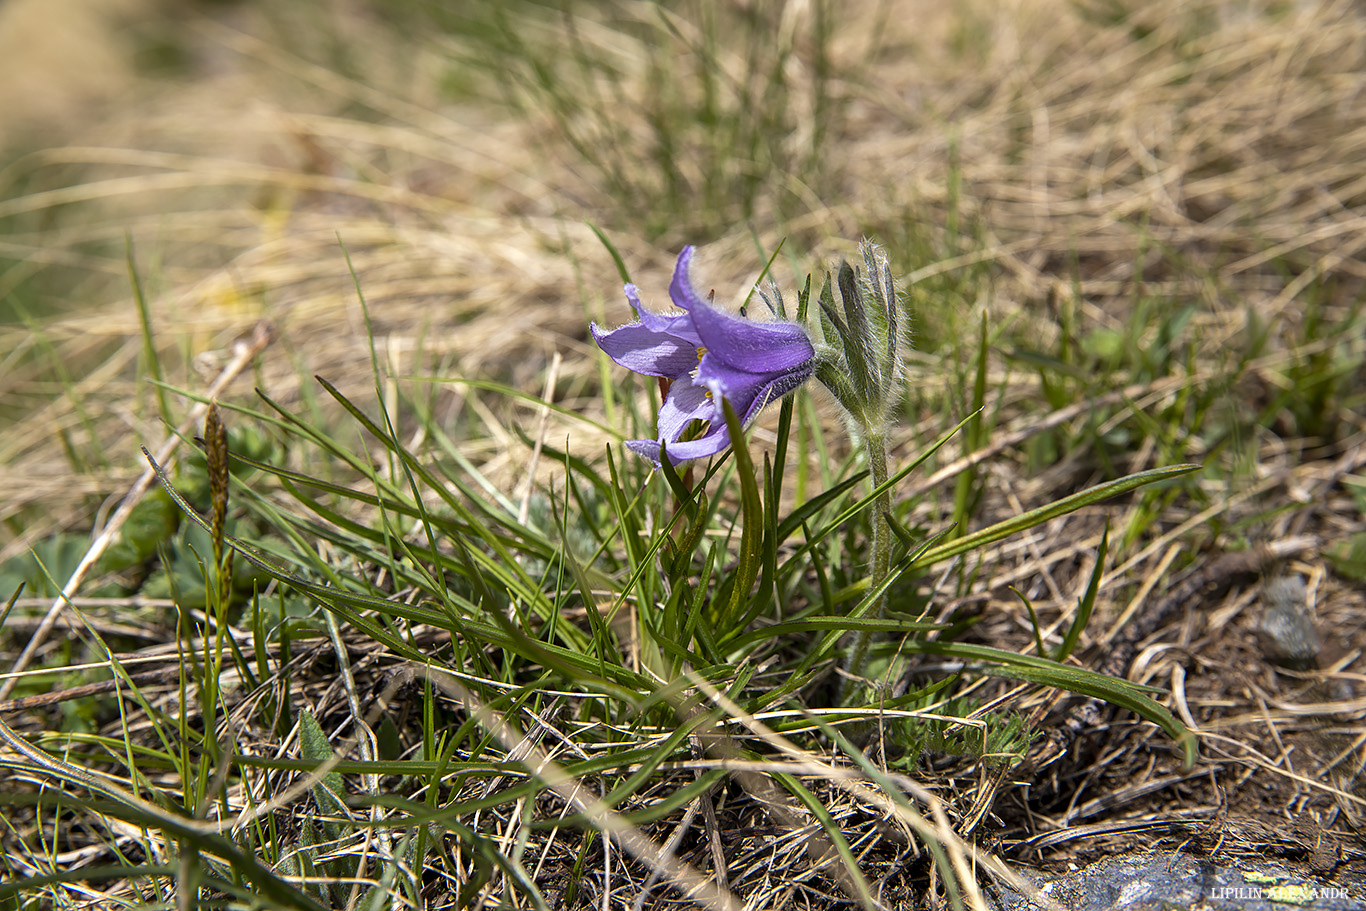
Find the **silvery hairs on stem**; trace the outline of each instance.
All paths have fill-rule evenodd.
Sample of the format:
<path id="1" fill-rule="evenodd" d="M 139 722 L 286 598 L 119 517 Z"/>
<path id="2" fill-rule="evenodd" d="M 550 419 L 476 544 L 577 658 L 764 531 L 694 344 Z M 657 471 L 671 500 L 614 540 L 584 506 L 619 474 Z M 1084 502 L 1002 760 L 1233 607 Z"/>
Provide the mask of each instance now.
<path id="1" fill-rule="evenodd" d="M 862 275 L 846 261 L 839 265 L 833 283 L 828 273 L 819 297 L 819 325 L 822 338 L 815 346 L 814 376 L 841 405 L 851 437 L 864 449 L 868 462 L 871 486 L 875 491 L 888 480 L 886 435 L 901 396 L 903 380 L 903 346 L 908 343 L 907 322 L 902 314 L 888 260 L 882 249 L 867 239 L 859 246 L 866 272 Z M 869 589 L 877 591 L 890 574 L 893 531 L 890 524 L 891 493 L 884 489 L 874 500 L 871 524 Z M 865 675 L 870 638 L 868 630 L 856 633 L 847 652 L 845 667 L 854 679 Z M 886 595 L 884 591 L 869 608 L 869 615 L 880 619 L 885 613 Z M 837 311 L 832 288 L 838 285 L 842 307 Z"/>

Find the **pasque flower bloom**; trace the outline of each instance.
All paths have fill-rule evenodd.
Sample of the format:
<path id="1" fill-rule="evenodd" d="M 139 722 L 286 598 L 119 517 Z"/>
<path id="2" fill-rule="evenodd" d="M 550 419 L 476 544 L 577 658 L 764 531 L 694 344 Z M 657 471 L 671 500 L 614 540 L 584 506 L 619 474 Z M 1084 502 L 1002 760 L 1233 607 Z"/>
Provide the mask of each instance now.
<path id="1" fill-rule="evenodd" d="M 625 284 L 625 294 L 640 320 L 606 332 L 595 324 L 590 327 L 599 346 L 617 363 L 637 373 L 669 379 L 669 391 L 658 415 L 658 439 L 627 441 L 628 448 L 658 464 L 664 447 L 673 463 L 709 456 L 721 452 L 731 444 L 720 403 L 725 398 L 746 426 L 766 404 L 800 387 L 814 373 L 816 352 L 803 326 L 785 321 L 758 321 L 725 312 L 706 301 L 691 285 L 689 270 L 694 248 L 688 245 L 680 254 L 670 287 L 671 302 L 682 312 L 662 315 L 643 309 L 636 286 Z M 696 419 L 710 424 L 696 439 L 681 440 L 685 430 Z"/>

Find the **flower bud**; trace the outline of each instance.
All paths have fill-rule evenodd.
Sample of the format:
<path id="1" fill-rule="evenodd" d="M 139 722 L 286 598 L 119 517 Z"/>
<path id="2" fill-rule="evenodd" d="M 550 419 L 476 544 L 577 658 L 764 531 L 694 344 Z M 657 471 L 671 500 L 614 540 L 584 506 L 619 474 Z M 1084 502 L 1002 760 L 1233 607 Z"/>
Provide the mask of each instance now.
<path id="1" fill-rule="evenodd" d="M 818 354 L 815 375 L 832 393 L 864 434 L 880 434 L 894 411 L 901 391 L 903 366 L 901 355 L 903 324 L 886 254 L 867 240 L 860 246 L 867 274 L 861 276 L 854 267 L 842 261 L 836 275 L 842 304 L 842 314 L 835 309 L 829 276 L 821 293 L 821 325 L 827 343 Z"/>

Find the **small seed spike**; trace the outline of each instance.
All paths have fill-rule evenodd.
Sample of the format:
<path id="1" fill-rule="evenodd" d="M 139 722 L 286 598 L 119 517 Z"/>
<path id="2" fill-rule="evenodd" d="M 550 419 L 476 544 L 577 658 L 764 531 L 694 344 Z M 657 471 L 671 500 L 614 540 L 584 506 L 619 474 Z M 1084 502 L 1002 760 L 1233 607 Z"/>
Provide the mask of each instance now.
<path id="1" fill-rule="evenodd" d="M 216 402 L 210 403 L 205 422 L 205 451 L 208 470 L 211 500 L 211 521 L 212 541 L 222 604 L 226 604 L 230 588 L 232 554 L 224 548 L 227 511 L 229 495 L 229 455 L 227 431 Z"/>

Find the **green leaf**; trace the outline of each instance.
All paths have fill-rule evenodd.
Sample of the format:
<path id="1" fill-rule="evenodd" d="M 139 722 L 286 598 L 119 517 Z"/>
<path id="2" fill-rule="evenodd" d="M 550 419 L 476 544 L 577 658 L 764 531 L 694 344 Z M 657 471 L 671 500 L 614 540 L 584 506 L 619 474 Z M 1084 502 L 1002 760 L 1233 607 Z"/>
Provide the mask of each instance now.
<path id="1" fill-rule="evenodd" d="M 334 759 L 334 753 L 326 736 L 315 718 L 307 708 L 301 708 L 299 719 L 301 756 L 310 763 L 321 764 Z M 346 813 L 343 798 L 346 793 L 344 782 L 340 773 L 333 770 L 325 774 L 313 788 L 313 793 L 320 810 L 327 815 L 340 815 Z"/>
<path id="2" fill-rule="evenodd" d="M 982 673 L 1051 686 L 1100 699 L 1131 711 L 1156 724 L 1174 740 L 1182 750 L 1187 768 L 1195 762 L 1198 750 L 1195 738 L 1187 728 L 1144 691 L 1152 689 L 1092 671 L 1063 665 L 1051 660 L 968 643 L 916 640 L 908 640 L 901 646 L 905 652 L 949 656 L 965 660 L 986 662 L 974 668 Z"/>
<path id="3" fill-rule="evenodd" d="M 805 502 L 794 510 L 778 524 L 776 535 L 779 543 L 783 542 L 796 530 L 801 527 L 812 517 L 868 476 L 869 472 L 865 470 L 853 475 L 827 490 Z"/>
<path id="4" fill-rule="evenodd" d="M 722 406 L 734 454 L 735 470 L 741 489 L 741 537 L 737 568 L 732 577 L 731 597 L 721 629 L 727 631 L 731 622 L 740 615 L 762 565 L 763 507 L 754 466 L 747 448 L 747 441 L 740 421 L 729 401 L 723 398 Z"/>
<path id="5" fill-rule="evenodd" d="M 728 648 L 739 650 L 754 643 L 783 638 L 788 635 L 819 630 L 840 632 L 861 631 L 907 634 L 911 632 L 927 632 L 948 628 L 946 624 L 941 624 L 930 621 L 911 621 L 895 618 L 882 618 L 851 616 L 817 616 L 767 625 L 744 633 L 727 642 Z"/>
<path id="6" fill-rule="evenodd" d="M 1165 481 L 1199 470 L 1201 465 L 1183 464 L 1140 472 L 1082 491 L 967 535 L 930 548 L 916 560 L 916 569 L 922 569 L 942 561 L 977 549 L 1026 529 L 1040 525 L 1052 519 L 1149 484 Z"/>
<path id="7" fill-rule="evenodd" d="M 586 225 L 592 230 L 612 258 L 623 283 L 630 283 L 631 279 L 622 257 L 615 246 L 601 229 L 591 221 L 585 221 Z"/>
<path id="8" fill-rule="evenodd" d="M 74 792 L 64 792 L 60 798 L 65 805 L 79 808 L 93 815 L 106 816 L 149 831 L 158 831 L 203 855 L 217 858 L 231 866 L 233 872 L 255 890 L 258 899 L 265 899 L 268 907 L 322 911 L 324 907 L 264 866 L 252 852 L 242 850 L 229 838 L 204 831 L 191 820 L 141 801 L 135 803 L 116 793 L 111 795 L 112 799 L 93 799 L 76 796 Z M 39 887 L 50 882 L 86 882 L 92 878 L 90 870 L 77 868 L 50 876 L 16 879 L 0 882 L 0 901 L 23 893 L 30 887 Z M 0 806 L 13 806 L 53 800 L 52 795 L 6 794 L 0 791 Z M 85 787 L 81 781 L 71 781 L 70 785 L 79 788 Z M 132 872 L 125 866 L 125 876 Z"/>
<path id="9" fill-rule="evenodd" d="M 858 894 L 854 896 L 864 908 L 873 909 L 883 907 L 873 897 L 868 883 L 861 871 L 852 848 L 845 837 L 840 826 L 823 803 L 795 777 L 784 773 L 775 773 L 772 777 L 801 802 L 803 806 L 817 818 L 821 829 L 834 847 L 845 869 L 849 883 Z"/>
<path id="10" fill-rule="evenodd" d="M 1103 572 L 1104 562 L 1108 552 L 1108 522 L 1098 549 L 1095 565 L 1085 593 L 1078 603 L 1078 611 L 1055 655 L 1055 660 L 1062 662 L 1073 652 L 1083 631 L 1086 627 L 1093 612 Z"/>
<path id="11" fill-rule="evenodd" d="M 1325 550 L 1324 554 L 1336 572 L 1348 579 L 1359 582 L 1366 581 L 1366 532 L 1359 532 L 1341 541 L 1337 542 Z"/>
<path id="12" fill-rule="evenodd" d="M 392 715 L 387 713 L 382 718 L 375 732 L 377 744 L 377 755 L 380 760 L 398 760 L 404 754 L 400 732 Z"/>
<path id="13" fill-rule="evenodd" d="M 695 491 L 690 490 L 677 471 L 667 453 L 667 445 L 662 443 L 661 447 L 659 468 L 667 483 L 673 493 L 679 507 L 685 510 L 689 519 L 696 520 L 698 516 L 698 505 L 695 498 Z"/>

